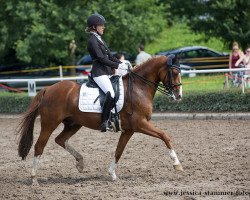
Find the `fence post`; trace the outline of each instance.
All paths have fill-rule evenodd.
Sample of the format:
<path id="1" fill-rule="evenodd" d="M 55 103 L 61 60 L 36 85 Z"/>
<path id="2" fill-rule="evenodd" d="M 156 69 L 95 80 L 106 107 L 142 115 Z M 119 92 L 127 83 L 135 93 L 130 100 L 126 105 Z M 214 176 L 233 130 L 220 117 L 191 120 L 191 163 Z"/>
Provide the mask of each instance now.
<path id="1" fill-rule="evenodd" d="M 244 75 L 242 75 L 241 79 L 242 77 L 242 92 L 244 95 L 245 91 L 245 88 Z"/>
<path id="2" fill-rule="evenodd" d="M 60 64 L 59 68 L 59 72 L 60 78 L 63 78 L 62 66 Z"/>
<path id="3" fill-rule="evenodd" d="M 28 96 L 36 96 L 36 82 L 33 80 L 29 80 L 28 83 Z"/>
<path id="4" fill-rule="evenodd" d="M 228 75 L 228 73 L 226 73 L 225 76 L 226 76 L 225 81 L 225 88 L 229 88 Z"/>

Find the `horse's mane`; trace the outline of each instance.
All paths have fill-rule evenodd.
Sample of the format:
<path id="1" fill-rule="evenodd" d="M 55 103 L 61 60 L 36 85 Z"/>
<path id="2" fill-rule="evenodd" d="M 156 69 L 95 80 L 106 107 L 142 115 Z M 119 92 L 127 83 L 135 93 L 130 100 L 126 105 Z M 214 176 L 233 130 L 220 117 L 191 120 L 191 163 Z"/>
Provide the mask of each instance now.
<path id="1" fill-rule="evenodd" d="M 141 69 L 142 69 L 148 66 L 154 66 L 156 62 L 162 62 L 164 58 L 165 59 L 167 57 L 163 56 L 156 56 L 158 57 L 153 57 L 139 65 L 134 67 L 132 71 L 134 72 L 141 71 Z"/>
<path id="2" fill-rule="evenodd" d="M 149 66 L 147 65 L 152 66 L 152 64 L 154 64 L 157 57 L 152 57 L 154 58 L 151 58 L 144 62 L 139 65 L 135 66 L 132 71 L 137 72 L 135 71 L 139 71 L 142 69 L 140 68 L 145 68 L 145 66 Z"/>
<path id="3" fill-rule="evenodd" d="M 135 66 L 131 71 L 135 72 L 136 73 L 141 71 L 148 67 L 152 67 L 155 66 L 156 61 L 157 62 L 166 62 L 165 58 L 166 60 L 166 57 L 164 56 L 156 56 L 158 57 L 153 57 L 144 62 L 139 65 Z M 127 74 L 122 77 L 126 77 L 129 75 Z"/>

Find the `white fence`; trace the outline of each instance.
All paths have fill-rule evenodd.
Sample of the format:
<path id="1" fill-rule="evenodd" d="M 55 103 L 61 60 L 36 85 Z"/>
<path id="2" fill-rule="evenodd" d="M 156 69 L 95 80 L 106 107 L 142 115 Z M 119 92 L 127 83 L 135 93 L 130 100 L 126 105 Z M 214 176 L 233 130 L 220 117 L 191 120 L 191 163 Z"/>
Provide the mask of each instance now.
<path id="1" fill-rule="evenodd" d="M 28 86 L 29 96 L 34 96 L 36 93 L 36 82 L 47 82 L 54 81 L 73 80 L 85 80 L 88 78 L 85 76 L 81 77 L 77 76 L 79 77 L 73 77 L 61 78 L 63 77 L 55 78 L 50 78 L 32 79 L 0 79 L 0 83 L 22 82 L 27 82 Z M 190 70 L 188 71 L 182 70 L 182 74 L 196 74 L 203 73 L 201 74 L 207 73 L 211 73 L 230 72 L 249 71 L 250 71 L 250 68 L 239 68 L 235 69 L 220 69 L 202 70 Z M 246 78 L 242 77 L 242 92 L 245 93 L 245 79 Z"/>
<path id="2" fill-rule="evenodd" d="M 58 78 L 47 78 L 31 79 L 0 79 L 0 83 L 8 83 L 27 82 L 28 90 L 29 97 L 30 96 L 35 96 L 36 94 L 36 82 L 47 82 L 56 81 L 71 80 L 86 80 L 88 79 L 87 76 L 80 76 L 82 77 L 76 76 L 78 77 L 74 77 Z"/>
<path id="3" fill-rule="evenodd" d="M 227 72 L 231 72 L 246 71 L 250 71 L 250 68 L 235 68 L 233 69 L 216 69 L 200 70 L 182 70 L 181 73 L 183 74 L 198 73 L 196 74 L 201 73 L 201 74 L 208 73 L 212 73 Z"/>

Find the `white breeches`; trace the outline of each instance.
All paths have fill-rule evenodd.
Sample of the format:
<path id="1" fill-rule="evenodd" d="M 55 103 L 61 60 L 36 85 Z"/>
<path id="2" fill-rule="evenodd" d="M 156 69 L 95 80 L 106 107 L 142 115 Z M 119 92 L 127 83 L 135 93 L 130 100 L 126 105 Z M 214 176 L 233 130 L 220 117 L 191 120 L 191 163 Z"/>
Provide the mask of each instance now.
<path id="1" fill-rule="evenodd" d="M 103 76 L 93 77 L 94 80 L 101 89 L 105 94 L 108 92 L 110 92 L 112 98 L 116 97 L 115 96 L 115 94 L 111 83 L 108 75 L 101 75 Z"/>

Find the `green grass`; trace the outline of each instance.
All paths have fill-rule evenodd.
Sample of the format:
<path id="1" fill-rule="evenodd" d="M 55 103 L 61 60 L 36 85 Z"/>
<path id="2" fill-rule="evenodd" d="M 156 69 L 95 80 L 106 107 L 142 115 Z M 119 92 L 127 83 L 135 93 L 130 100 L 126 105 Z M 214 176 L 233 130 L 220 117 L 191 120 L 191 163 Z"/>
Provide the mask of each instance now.
<path id="1" fill-rule="evenodd" d="M 180 47 L 187 46 L 205 46 L 221 52 L 229 52 L 228 48 L 224 46 L 223 42 L 218 39 L 214 38 L 211 38 L 207 41 L 205 41 L 205 35 L 203 34 L 197 34 L 193 32 L 189 29 L 187 25 L 179 23 L 171 27 L 167 28 L 166 28 L 160 33 L 159 34 L 157 39 L 151 43 L 147 45 L 145 51 L 149 52 L 149 53 L 153 54 L 160 51 L 163 51 Z"/>
<path id="2" fill-rule="evenodd" d="M 8 92 L 2 91 L 4 92 L 0 91 L 0 98 L 3 97 L 9 97 L 13 96 L 18 97 L 23 97 L 28 96 L 28 93 L 24 92 L 19 93 L 13 92 Z"/>
<path id="3" fill-rule="evenodd" d="M 183 93 L 202 92 L 217 92 L 221 91 L 234 92 L 241 92 L 242 89 L 239 87 L 235 88 L 235 87 L 224 88 L 224 85 L 225 77 L 223 73 L 219 73 L 221 74 L 209 75 L 198 75 L 194 77 L 183 76 L 182 79 L 183 89 Z M 245 92 L 246 92 L 250 91 L 250 88 L 245 88 Z"/>
<path id="4" fill-rule="evenodd" d="M 198 75 L 194 77 L 190 77 L 184 76 L 186 77 L 182 77 L 183 90 L 184 94 L 185 92 L 200 91 L 216 91 L 223 90 L 223 85 L 225 78 L 223 74 L 218 74 L 216 75 L 212 75 L 208 76 L 204 75 Z"/>

